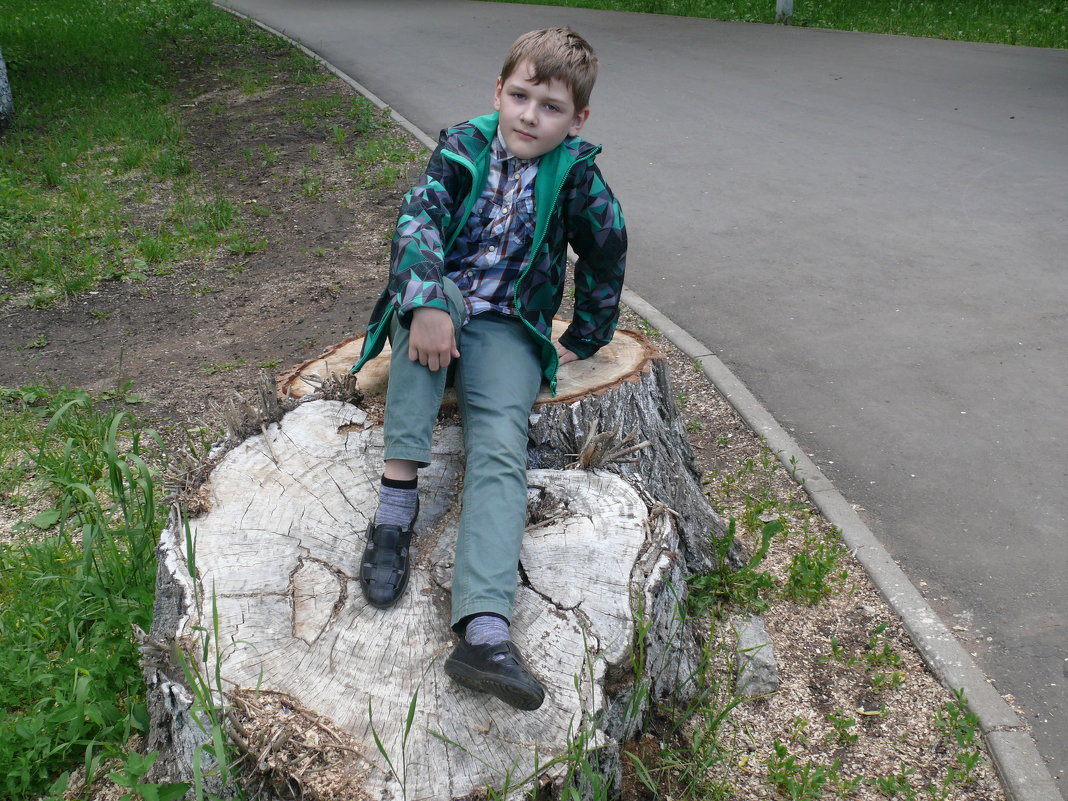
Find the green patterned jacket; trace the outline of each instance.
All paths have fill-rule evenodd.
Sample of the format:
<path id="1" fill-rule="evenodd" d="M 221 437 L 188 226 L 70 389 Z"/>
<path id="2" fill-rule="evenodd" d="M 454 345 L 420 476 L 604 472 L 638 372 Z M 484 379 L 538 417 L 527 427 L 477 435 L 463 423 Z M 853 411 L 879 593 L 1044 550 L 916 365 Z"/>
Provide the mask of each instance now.
<path id="1" fill-rule="evenodd" d="M 536 226 L 529 261 L 516 283 L 514 306 L 541 346 L 543 373 L 554 391 L 558 359 L 550 338 L 552 319 L 560 305 L 565 281 L 567 244 L 576 252 L 574 318 L 560 342 L 581 358 L 587 358 L 611 340 L 615 329 L 624 274 L 627 241 L 622 211 L 593 160 L 601 148 L 576 137 L 571 137 L 541 158 L 535 183 Z M 491 141 L 496 132 L 498 115 L 493 113 L 444 130 L 423 176 L 405 197 L 392 242 L 389 283 L 373 310 L 361 356 L 351 371 L 356 372 L 382 349 L 392 315 L 399 312 L 405 325 L 416 308 L 427 307 L 448 310 L 442 285 L 447 254 L 465 223 L 487 179 Z"/>

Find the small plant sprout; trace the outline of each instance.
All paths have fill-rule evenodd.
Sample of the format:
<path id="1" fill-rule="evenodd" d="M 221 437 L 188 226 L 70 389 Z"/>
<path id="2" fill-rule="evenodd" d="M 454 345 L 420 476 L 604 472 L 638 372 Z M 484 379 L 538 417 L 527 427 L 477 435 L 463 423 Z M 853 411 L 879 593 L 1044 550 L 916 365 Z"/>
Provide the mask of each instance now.
<path id="1" fill-rule="evenodd" d="M 806 747 L 809 743 L 809 739 L 807 731 L 810 724 L 808 720 L 800 716 L 796 716 L 790 723 L 790 740 L 794 743 Z"/>
<path id="2" fill-rule="evenodd" d="M 830 777 L 830 772 L 827 767 L 810 761 L 802 764 L 781 741 L 775 740 L 773 744 L 774 754 L 765 761 L 769 782 L 787 798 L 797 801 L 819 801 L 823 795 L 823 790 Z"/>
<path id="3" fill-rule="evenodd" d="M 265 143 L 261 143 L 259 148 L 260 154 L 262 158 L 261 163 L 261 167 L 268 167 L 274 165 L 278 161 L 280 152 L 278 148 L 272 148 Z"/>
<path id="4" fill-rule="evenodd" d="M 344 152 L 347 135 L 345 131 L 341 126 L 335 124 L 331 126 L 331 131 L 335 145 L 339 152 Z"/>
<path id="5" fill-rule="evenodd" d="M 835 740 L 841 744 L 845 744 L 856 742 L 860 736 L 851 730 L 857 725 L 857 720 L 853 717 L 847 717 L 841 707 L 836 707 L 834 713 L 827 713 L 826 718 L 833 728 Z"/>

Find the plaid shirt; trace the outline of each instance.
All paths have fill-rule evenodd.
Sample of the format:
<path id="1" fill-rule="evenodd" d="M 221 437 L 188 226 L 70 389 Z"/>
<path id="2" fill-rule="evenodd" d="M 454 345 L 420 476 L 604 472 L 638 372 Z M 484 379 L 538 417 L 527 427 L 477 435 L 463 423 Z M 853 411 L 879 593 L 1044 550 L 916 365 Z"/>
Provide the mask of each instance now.
<path id="1" fill-rule="evenodd" d="M 454 281 L 464 295 L 468 317 L 491 311 L 507 315 L 516 315 L 513 304 L 514 286 L 529 258 L 536 222 L 533 190 L 539 159 L 519 159 L 508 152 L 499 134 L 493 138 L 487 183 L 463 229 L 455 241 L 445 263 L 447 277 Z"/>

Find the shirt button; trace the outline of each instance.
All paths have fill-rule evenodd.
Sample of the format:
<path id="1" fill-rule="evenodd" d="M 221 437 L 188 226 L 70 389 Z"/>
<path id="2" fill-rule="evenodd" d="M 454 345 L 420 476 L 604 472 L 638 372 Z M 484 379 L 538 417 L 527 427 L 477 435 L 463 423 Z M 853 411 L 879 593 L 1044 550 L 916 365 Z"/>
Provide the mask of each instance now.
<path id="1" fill-rule="evenodd" d="M 506 213 L 510 210 L 511 206 L 509 205 L 505 205 L 502 207 L 502 211 Z"/>
<path id="2" fill-rule="evenodd" d="M 490 253 L 491 252 L 495 252 L 495 246 L 491 245 L 489 248 Z"/>

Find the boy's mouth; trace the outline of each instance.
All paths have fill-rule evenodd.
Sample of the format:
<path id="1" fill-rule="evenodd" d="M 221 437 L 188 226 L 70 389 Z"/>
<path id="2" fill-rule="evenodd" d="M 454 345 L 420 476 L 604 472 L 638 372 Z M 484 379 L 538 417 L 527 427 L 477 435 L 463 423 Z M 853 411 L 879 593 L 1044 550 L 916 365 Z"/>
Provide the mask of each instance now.
<path id="1" fill-rule="evenodd" d="M 537 139 L 534 135 L 521 130 L 516 129 L 515 133 L 524 139 L 531 140 Z"/>

